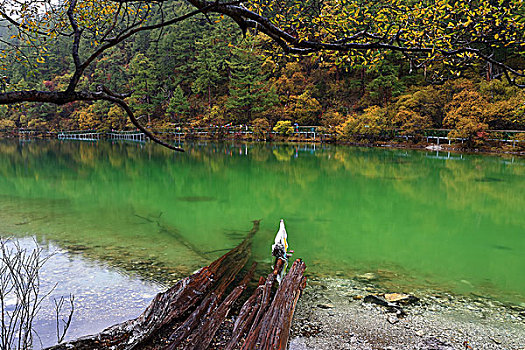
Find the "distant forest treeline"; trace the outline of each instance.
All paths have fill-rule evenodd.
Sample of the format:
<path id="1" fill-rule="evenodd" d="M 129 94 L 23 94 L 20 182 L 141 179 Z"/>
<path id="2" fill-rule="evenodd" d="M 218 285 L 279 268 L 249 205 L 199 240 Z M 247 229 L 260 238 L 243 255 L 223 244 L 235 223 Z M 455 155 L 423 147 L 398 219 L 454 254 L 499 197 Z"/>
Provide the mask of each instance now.
<path id="1" fill-rule="evenodd" d="M 124 44 L 109 51 L 89 68 L 81 83 L 92 90 L 101 83 L 118 92 L 135 91 L 128 100 L 142 123 L 154 128 L 169 128 L 181 123 L 195 125 L 255 124 L 263 128 L 271 128 L 281 119 L 304 125 L 320 125 L 344 135 L 376 135 L 393 128 L 414 136 L 428 128 L 450 128 L 454 137 L 480 137 L 488 129 L 525 130 L 525 92 L 497 79 L 497 68 L 487 64 L 463 68 L 462 77 L 436 82 L 433 76 L 421 69 L 412 71 L 408 61 L 399 53 L 388 54 L 377 64 L 372 67 L 334 61 L 334 56 L 284 57 L 262 36 L 255 34 L 243 38 L 237 26 L 226 19 L 211 23 L 201 15 L 161 30 L 140 33 Z M 118 106 L 102 101 L 92 103 L 73 103 L 60 106 L 48 104 L 27 104 L 12 106 L 0 106 L 0 129 L 23 128 L 55 130 L 95 129 L 100 130 L 131 128 L 124 113 Z M 1 81 L 1 90 L 28 89 L 55 90 L 64 88 L 71 73 L 71 59 L 68 54 L 70 42 L 64 42 L 50 48 L 37 68 L 18 64 L 11 66 Z M 1 38 L 9 38 L 11 33 L 5 28 L 0 28 Z M 188 5 L 179 5 L 178 10 L 183 13 Z"/>

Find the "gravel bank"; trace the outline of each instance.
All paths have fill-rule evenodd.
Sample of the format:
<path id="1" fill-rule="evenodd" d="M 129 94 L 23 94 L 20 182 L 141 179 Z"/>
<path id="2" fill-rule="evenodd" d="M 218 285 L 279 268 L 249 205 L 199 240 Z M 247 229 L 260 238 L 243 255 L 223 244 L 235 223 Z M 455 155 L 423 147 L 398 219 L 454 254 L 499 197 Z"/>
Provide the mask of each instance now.
<path id="1" fill-rule="evenodd" d="M 394 309 L 366 302 L 361 298 L 374 292 L 369 284 L 353 280 L 324 278 L 309 280 L 309 284 L 298 304 L 290 337 L 290 350 L 328 349 L 388 349 L 392 350 L 427 349 L 445 350 L 454 349 L 500 349 L 525 350 L 525 306 L 509 306 L 495 300 L 480 297 L 473 299 L 435 292 L 421 292 L 420 301 L 414 304 L 402 307 L 407 316 L 397 315 Z"/>

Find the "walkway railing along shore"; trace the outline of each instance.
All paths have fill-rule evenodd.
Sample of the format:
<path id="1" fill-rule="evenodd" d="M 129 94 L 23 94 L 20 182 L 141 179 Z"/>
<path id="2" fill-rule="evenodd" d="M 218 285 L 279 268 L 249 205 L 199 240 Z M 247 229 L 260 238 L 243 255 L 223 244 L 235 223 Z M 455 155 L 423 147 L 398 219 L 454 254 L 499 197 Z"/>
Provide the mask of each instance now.
<path id="1" fill-rule="evenodd" d="M 151 130 L 163 138 L 180 142 L 185 139 L 225 139 L 248 140 L 264 140 L 268 138 L 274 138 L 285 137 L 293 141 L 331 142 L 335 140 L 337 135 L 333 132 L 327 132 L 326 128 L 315 126 L 294 126 L 293 132 L 288 135 L 282 135 L 273 131 L 265 133 L 256 132 L 253 127 L 248 125 L 220 126 L 211 125 L 204 127 L 180 126 L 174 129 Z M 51 132 L 27 129 L 17 130 L 0 130 L 0 134 L 17 135 L 22 141 L 34 138 L 57 138 L 61 140 L 96 141 L 104 139 L 137 142 L 145 142 L 149 139 L 145 134 L 139 131 L 118 131 L 102 132 L 94 130 L 82 130 Z M 466 139 L 448 137 L 449 129 L 430 129 L 417 137 L 426 141 L 426 143 L 439 145 L 443 144 L 464 143 Z M 497 135 L 484 139 L 487 141 L 508 143 L 514 147 L 519 146 L 524 140 L 515 138 L 517 134 L 525 133 L 523 130 L 488 130 L 488 134 Z M 393 138 L 404 139 L 408 141 L 417 136 L 400 134 L 401 129 L 385 135 L 384 139 Z"/>

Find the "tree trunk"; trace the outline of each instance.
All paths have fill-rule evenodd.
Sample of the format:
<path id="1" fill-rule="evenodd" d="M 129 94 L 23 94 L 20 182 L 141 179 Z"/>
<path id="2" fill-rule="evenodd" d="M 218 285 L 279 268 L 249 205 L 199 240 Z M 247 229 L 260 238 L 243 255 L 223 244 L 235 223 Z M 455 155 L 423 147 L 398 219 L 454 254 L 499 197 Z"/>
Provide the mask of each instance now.
<path id="1" fill-rule="evenodd" d="M 257 349 L 264 350 L 287 349 L 289 331 L 297 302 L 302 292 L 306 285 L 306 277 L 303 276 L 306 266 L 302 260 L 297 259 L 293 264 L 289 272 L 284 278 L 275 295 L 271 304 L 257 324 L 255 323 L 247 336 L 242 348 L 244 350 Z M 274 269 L 274 276 L 276 276 Z"/>
<path id="2" fill-rule="evenodd" d="M 242 349 L 286 349 L 290 326 L 297 301 L 305 285 L 306 279 L 303 275 L 306 265 L 300 260 L 296 260 L 272 299 L 272 292 L 277 276 L 285 266 L 285 261 L 278 259 L 275 264 L 273 272 L 268 275 L 267 279 L 261 278 L 258 286 L 241 308 L 232 331 L 225 321 L 236 302 L 248 285 L 254 274 L 256 263 L 252 264 L 251 268 L 237 285 L 232 285 L 248 261 L 251 251 L 252 236 L 258 231 L 260 221 L 254 221 L 252 229 L 242 243 L 229 252 L 194 274 L 178 282 L 164 293 L 159 293 L 145 311 L 138 318 L 112 326 L 98 334 L 80 338 L 74 341 L 57 345 L 47 350 L 84 349 L 120 350 L 143 349 L 178 349 L 197 350 L 210 348 L 210 344 L 217 349 L 235 349 L 242 345 Z M 218 345 L 212 344 L 218 331 L 222 334 L 228 334 L 229 339 Z M 223 296 L 229 288 L 231 292 L 223 300 Z M 242 340 L 246 329 L 250 330 Z"/>

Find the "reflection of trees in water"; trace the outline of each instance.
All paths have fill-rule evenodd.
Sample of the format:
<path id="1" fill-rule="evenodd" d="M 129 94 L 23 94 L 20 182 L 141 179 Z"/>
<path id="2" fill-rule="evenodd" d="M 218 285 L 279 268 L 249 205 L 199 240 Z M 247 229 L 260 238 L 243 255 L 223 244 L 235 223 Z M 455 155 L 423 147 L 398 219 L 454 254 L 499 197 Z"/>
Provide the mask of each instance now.
<path id="1" fill-rule="evenodd" d="M 246 155 L 243 149 L 234 145 L 215 145 L 205 148 L 190 148 L 186 155 L 176 155 L 163 148 L 150 145 L 100 142 L 96 144 L 78 143 L 36 142 L 22 145 L 11 142 L 2 142 L 0 146 L 0 172 L 6 181 L 15 185 L 18 190 L 31 187 L 73 196 L 86 190 L 69 184 L 68 179 L 91 179 L 95 186 L 108 189 L 119 181 L 132 181 L 137 178 L 147 179 L 159 186 L 181 188 L 188 186 L 201 195 L 210 191 L 210 184 L 204 181 L 234 183 L 242 189 L 255 189 L 251 184 L 257 182 L 259 191 L 251 193 L 252 197 L 272 195 L 282 200 L 299 201 L 294 191 L 313 191 L 312 196 L 324 196 L 323 191 L 317 192 L 320 182 L 325 182 L 324 189 L 330 191 L 330 185 L 340 181 L 344 183 L 350 178 L 358 182 L 360 178 L 384 183 L 388 187 L 392 186 L 402 197 L 427 203 L 429 194 L 433 194 L 435 200 L 443 200 L 456 209 L 483 210 L 486 200 L 501 202 L 503 209 L 518 214 L 517 210 L 524 207 L 523 185 L 516 180 L 525 174 L 525 167 L 520 164 L 510 165 L 490 157 L 467 157 L 465 161 L 450 160 L 446 161 L 427 159 L 419 152 L 410 152 L 406 157 L 403 151 L 347 148 L 340 147 L 311 154 L 298 152 L 294 146 L 249 145 Z M 445 193 L 436 193 L 437 187 Z"/>
<path id="2" fill-rule="evenodd" d="M 289 162 L 293 156 L 294 154 L 294 149 L 291 147 L 281 147 L 277 148 L 274 148 L 272 152 L 277 160 L 283 162 Z"/>
<path id="3" fill-rule="evenodd" d="M 215 178 L 215 182 L 224 181 L 246 189 L 256 182 L 261 194 L 268 192 L 279 197 L 289 193 L 291 201 L 295 196 L 292 190 L 311 191 L 318 196 L 324 193 L 315 193 L 320 181 L 326 183 L 323 187 L 327 190 L 338 181 L 347 182 L 350 177 L 355 181 L 365 179 L 392 185 L 400 194 L 422 202 L 428 201 L 427 195 L 431 193 L 459 209 L 479 205 L 486 197 L 500 201 L 510 209 L 523 207 L 524 196 L 519 196 L 521 187 L 515 180 L 524 175 L 525 167 L 519 164 L 508 165 L 493 158 L 470 157 L 464 161 L 424 159 L 424 153 L 412 152 L 405 157 L 402 151 L 388 151 L 373 149 L 337 148 L 312 154 L 299 152 L 298 157 L 291 160 L 296 151 L 293 147 L 287 146 L 279 148 L 265 145 L 250 146 L 246 155 L 230 145 L 215 146 L 208 148 L 190 148 L 186 155 L 176 155 L 165 149 L 147 144 L 140 147 L 134 144 L 113 143 L 73 143 L 38 142 L 22 145 L 4 142 L 0 144 L 1 163 L 0 172 L 5 180 L 16 184 L 19 190 L 28 187 L 52 188 L 60 193 L 73 195 L 86 190 L 69 184 L 68 180 L 82 178 L 90 179 L 99 188 L 113 187 L 114 183 L 108 185 L 104 182 L 131 181 L 138 178 L 147 179 L 158 186 L 181 188 L 188 186 L 203 195 L 210 190 L 210 184 L 203 180 Z M 437 185 L 445 194 L 435 194 Z M 283 186 L 291 187 L 289 191 L 282 193 Z M 490 181 L 504 176 L 504 181 Z"/>
<path id="4" fill-rule="evenodd" d="M 258 146 L 260 147 L 253 147 L 250 151 L 250 156 L 253 161 L 258 162 L 265 162 L 269 160 L 270 154 L 269 150 L 267 148 Z"/>
<path id="5" fill-rule="evenodd" d="M 490 158 L 475 158 L 466 162 L 448 160 L 440 170 L 440 188 L 445 194 L 444 199 L 454 210 L 474 212 L 488 216 L 496 223 L 501 225 L 522 223 L 523 208 L 525 208 L 525 186 L 523 182 L 525 175 L 525 168 L 522 164 L 508 165 L 498 159 Z M 494 211 L 494 203 L 497 203 L 498 212 Z M 500 212 L 504 212 L 508 214 L 501 217 Z"/>

